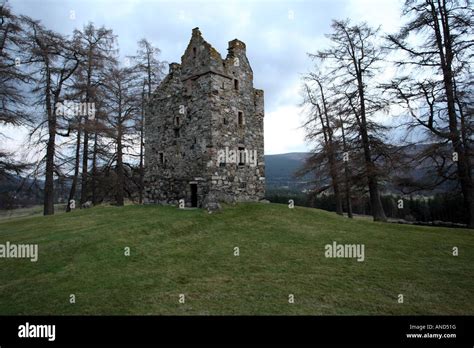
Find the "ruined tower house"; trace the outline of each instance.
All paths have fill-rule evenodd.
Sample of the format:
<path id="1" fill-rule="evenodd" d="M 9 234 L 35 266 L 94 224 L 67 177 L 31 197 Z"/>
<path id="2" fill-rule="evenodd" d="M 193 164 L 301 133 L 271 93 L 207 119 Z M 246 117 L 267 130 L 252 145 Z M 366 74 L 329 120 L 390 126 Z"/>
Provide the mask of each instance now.
<path id="1" fill-rule="evenodd" d="M 181 59 L 181 64 L 173 63 L 169 64 L 169 73 L 157 88 L 148 104 L 145 119 L 145 203 L 178 204 L 182 198 L 186 207 L 218 208 L 220 202 L 236 202 L 257 201 L 263 198 L 265 193 L 264 140 L 263 130 L 264 108 L 264 91 L 253 88 L 253 73 L 246 55 L 246 44 L 236 39 L 229 42 L 228 53 L 225 59 L 207 42 L 203 38 L 198 27 L 192 30 L 192 37 Z"/>

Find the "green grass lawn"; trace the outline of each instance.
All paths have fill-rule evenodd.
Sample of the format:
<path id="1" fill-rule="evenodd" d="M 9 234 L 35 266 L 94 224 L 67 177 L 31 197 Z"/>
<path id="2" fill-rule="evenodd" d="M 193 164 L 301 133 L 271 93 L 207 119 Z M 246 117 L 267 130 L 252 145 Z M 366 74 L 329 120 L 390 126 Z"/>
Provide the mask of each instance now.
<path id="1" fill-rule="evenodd" d="M 0 210 L 0 221 L 10 219 L 14 219 L 20 217 L 35 216 L 43 214 L 43 205 L 36 205 L 31 207 L 26 208 L 22 208 L 7 210 Z M 65 204 L 55 204 L 55 213 L 58 214 L 64 213 L 66 208 Z"/>
<path id="2" fill-rule="evenodd" d="M 179 210 L 173 207 L 142 206 L 98 207 L 47 217 L 37 216 L 12 219 L 0 222 L 0 244 L 11 243 L 22 244 L 39 243 L 39 260 L 35 263 L 25 259 L 0 259 L 0 314 L 163 314 L 167 315 L 272 314 L 338 315 L 405 314 L 474 314 L 474 231 L 466 230 L 378 223 L 362 220 L 350 220 L 325 211 L 298 207 L 290 209 L 285 205 L 256 203 L 225 207 L 221 212 L 210 214 L 202 210 Z M 365 245 L 365 260 L 324 258 L 324 246 L 333 242 Z M 295 304 L 288 303 L 288 294 L 295 294 Z M 76 304 L 69 304 L 70 293 L 76 295 Z M 452 256 L 453 246 L 459 247 L 459 256 Z M 178 303 L 179 294 L 185 294 L 185 304 Z M 131 256 L 124 256 L 124 247 L 130 247 Z M 398 303 L 398 294 L 404 294 L 404 304 Z M 241 256 L 234 256 L 234 247 L 239 247 Z"/>

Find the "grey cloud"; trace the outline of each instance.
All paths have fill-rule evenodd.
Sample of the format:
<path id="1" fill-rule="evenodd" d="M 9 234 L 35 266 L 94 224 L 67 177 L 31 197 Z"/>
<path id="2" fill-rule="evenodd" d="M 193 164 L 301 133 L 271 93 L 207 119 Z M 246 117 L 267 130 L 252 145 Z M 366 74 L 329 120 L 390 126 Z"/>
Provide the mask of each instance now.
<path id="1" fill-rule="evenodd" d="M 74 27 L 79 28 L 90 21 L 99 26 L 103 25 L 112 29 L 118 36 L 121 56 L 133 54 L 136 50 L 136 42 L 145 36 L 162 50 L 162 59 L 169 62 L 180 61 L 181 56 L 190 38 L 192 28 L 198 26 L 206 39 L 224 56 L 227 54 L 227 42 L 237 37 L 246 43 L 248 56 L 254 72 L 255 86 L 265 90 L 266 113 L 271 112 L 284 105 L 295 105 L 300 102 L 285 95 L 285 91 L 298 85 L 301 74 L 307 72 L 311 64 L 305 53 L 319 49 L 311 46 L 328 31 L 331 19 L 343 17 L 347 1 L 313 0 L 289 1 L 191 1 L 126 1 L 96 0 L 74 1 L 46 0 L 42 1 L 26 0 L 9 0 L 14 11 L 40 20 L 48 27 L 64 34 L 71 34 Z M 71 10 L 75 10 L 76 20 L 70 20 L 69 14 Z"/>

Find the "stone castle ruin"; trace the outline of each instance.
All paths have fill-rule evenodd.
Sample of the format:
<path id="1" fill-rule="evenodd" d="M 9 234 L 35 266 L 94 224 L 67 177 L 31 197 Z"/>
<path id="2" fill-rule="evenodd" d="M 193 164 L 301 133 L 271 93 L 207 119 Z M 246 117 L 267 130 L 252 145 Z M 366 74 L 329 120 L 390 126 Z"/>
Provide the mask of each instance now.
<path id="1" fill-rule="evenodd" d="M 145 203 L 173 204 L 184 203 L 186 207 L 218 208 L 220 202 L 239 202 L 258 201 L 264 197 L 265 189 L 264 144 L 263 126 L 264 112 L 264 95 L 262 90 L 253 89 L 253 73 L 246 55 L 246 47 L 244 43 L 236 39 L 229 42 L 228 53 L 225 59 L 207 42 L 203 38 L 199 29 L 195 28 L 192 32 L 192 37 L 181 59 L 181 64 L 170 63 L 169 72 L 154 93 L 147 108 L 145 122 Z"/>

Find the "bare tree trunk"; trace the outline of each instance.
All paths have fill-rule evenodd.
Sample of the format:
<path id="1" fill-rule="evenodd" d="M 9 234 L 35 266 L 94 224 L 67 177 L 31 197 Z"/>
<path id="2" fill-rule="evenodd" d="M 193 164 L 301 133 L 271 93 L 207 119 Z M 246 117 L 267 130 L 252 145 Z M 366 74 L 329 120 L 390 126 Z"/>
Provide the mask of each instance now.
<path id="1" fill-rule="evenodd" d="M 122 126 L 119 122 L 117 133 L 117 165 L 116 169 L 117 177 L 117 185 L 116 202 L 118 206 L 124 206 L 124 183 L 123 160 L 122 137 L 122 132 L 121 128 Z"/>
<path id="2" fill-rule="evenodd" d="M 81 125 L 80 118 L 79 119 L 79 123 L 78 127 L 76 144 L 75 157 L 75 162 L 74 173 L 72 182 L 69 194 L 67 205 L 66 212 L 70 212 L 71 211 L 70 202 L 74 199 L 76 192 L 77 184 L 79 173 L 80 160 L 81 138 L 81 128 L 80 130 Z"/>
<path id="3" fill-rule="evenodd" d="M 88 111 L 90 109 L 86 108 L 87 114 L 85 118 L 84 126 L 84 143 L 83 158 L 82 179 L 81 198 L 80 202 L 82 206 L 88 199 L 88 168 L 89 152 L 88 154 L 89 146 L 89 129 L 90 123 Z M 91 53 L 91 49 L 89 46 L 89 57 L 87 69 L 87 76 L 86 93 L 85 102 L 90 104 L 91 75 L 92 73 L 92 67 L 90 59 Z"/>
<path id="4" fill-rule="evenodd" d="M 351 194 L 350 183 L 350 179 L 348 171 L 348 164 L 346 163 L 344 164 L 345 170 L 345 198 L 346 202 L 347 212 L 349 218 L 353 218 L 352 205 Z"/>
<path id="5" fill-rule="evenodd" d="M 336 204 L 336 214 L 343 215 L 342 201 L 341 196 L 340 189 L 338 172 L 334 150 L 334 145 L 332 137 L 332 131 L 329 124 L 329 121 L 326 114 L 327 128 L 328 137 L 327 135 L 328 158 L 330 170 L 330 174 L 332 181 L 332 185 L 334 193 Z"/>
<path id="6" fill-rule="evenodd" d="M 343 210 L 341 194 L 340 192 L 340 188 L 337 181 L 335 182 L 333 182 L 333 187 L 336 203 L 336 213 L 339 215 L 343 215 Z"/>
<path id="7" fill-rule="evenodd" d="M 453 76 L 452 63 L 454 56 L 452 48 L 452 38 L 450 33 L 449 18 L 446 7 L 446 3 L 438 1 L 438 7 L 439 11 L 436 11 L 435 3 L 431 3 L 431 5 L 436 41 L 440 58 L 443 75 L 443 80 L 447 101 L 447 108 L 449 120 L 450 139 L 454 150 L 457 154 L 458 158 L 457 165 L 457 171 L 458 175 L 464 202 L 464 206 L 467 217 L 466 222 L 469 228 L 474 228 L 474 188 L 471 176 L 471 168 L 468 157 L 465 152 L 458 127 L 455 103 L 454 83 Z M 442 28 L 439 27 L 438 15 L 439 12 Z"/>
<path id="8" fill-rule="evenodd" d="M 371 208 L 374 221 L 386 221 L 386 217 L 381 203 L 380 196 L 377 179 L 377 175 L 375 173 L 376 169 L 371 157 L 371 152 L 369 144 L 368 137 L 366 131 L 362 131 L 361 135 L 363 144 L 364 152 L 364 157 L 366 166 L 366 170 L 368 183 Z"/>
<path id="9" fill-rule="evenodd" d="M 345 197 L 348 217 L 353 218 L 352 206 L 351 195 L 351 183 L 349 170 L 348 161 L 344 161 L 344 168 L 345 190 Z M 340 116 L 340 120 L 343 145 L 343 152 L 347 152 L 344 124 L 341 117 Z"/>
<path id="10" fill-rule="evenodd" d="M 364 153 L 364 157 L 366 168 L 366 174 L 368 182 L 370 201 L 372 213 L 374 221 L 385 221 L 387 220 L 381 203 L 376 171 L 376 167 L 373 161 L 370 147 L 370 143 L 368 135 L 367 127 L 365 103 L 365 98 L 362 77 L 359 72 L 357 80 L 359 98 L 360 104 L 360 116 L 359 127 Z"/>
<path id="11" fill-rule="evenodd" d="M 144 129 L 145 107 L 145 100 L 144 89 L 143 87 L 142 94 L 142 109 L 140 123 L 140 152 L 139 173 L 140 177 L 139 182 L 139 204 L 143 203 L 144 180 Z M 151 94 L 149 90 L 149 95 Z"/>
<path id="12" fill-rule="evenodd" d="M 44 215 L 54 215 L 54 168 L 55 146 L 56 124 L 54 117 L 50 116 L 51 119 L 48 121 L 49 133 L 49 138 L 47 143 L 46 162 L 45 182 L 44 187 Z"/>
<path id="13" fill-rule="evenodd" d="M 46 84 L 45 95 L 46 109 L 48 120 L 48 128 L 49 136 L 47 144 L 46 159 L 46 166 L 44 190 L 44 215 L 54 215 L 54 167 L 55 147 L 56 125 L 56 119 L 54 113 L 53 107 L 51 104 L 51 73 L 48 60 L 46 58 Z"/>
<path id="14" fill-rule="evenodd" d="M 88 138 L 89 138 L 87 130 L 84 130 L 83 154 L 82 163 L 82 169 L 81 188 L 81 192 L 80 203 L 81 205 L 87 201 L 87 191 L 88 169 Z M 89 123 L 86 119 L 85 124 Z"/>
<path id="15" fill-rule="evenodd" d="M 140 158 L 139 169 L 140 175 L 139 186 L 139 204 L 142 204 L 143 202 L 144 181 L 144 134 L 143 123 L 143 119 L 141 120 L 142 124 L 140 134 Z"/>
<path id="16" fill-rule="evenodd" d="M 342 201 L 339 186 L 339 180 L 337 170 L 333 138 L 333 133 L 329 118 L 326 101 L 323 88 L 319 80 L 315 82 L 317 82 L 320 90 L 325 120 L 323 118 L 320 109 L 320 120 L 322 124 L 323 128 L 324 137 L 328 153 L 328 158 L 330 175 L 332 180 L 332 185 L 336 202 L 336 213 L 343 216 Z"/>
<path id="17" fill-rule="evenodd" d="M 97 129 L 95 129 L 94 138 L 93 152 L 92 165 L 92 179 L 91 183 L 92 189 L 92 201 L 93 205 L 96 205 L 98 201 L 97 196 L 97 189 L 96 185 L 97 175 L 97 160 L 98 142 L 98 138 Z"/>

